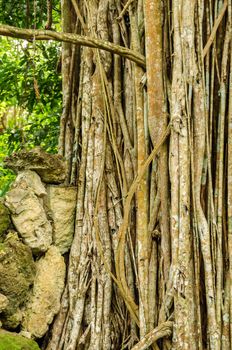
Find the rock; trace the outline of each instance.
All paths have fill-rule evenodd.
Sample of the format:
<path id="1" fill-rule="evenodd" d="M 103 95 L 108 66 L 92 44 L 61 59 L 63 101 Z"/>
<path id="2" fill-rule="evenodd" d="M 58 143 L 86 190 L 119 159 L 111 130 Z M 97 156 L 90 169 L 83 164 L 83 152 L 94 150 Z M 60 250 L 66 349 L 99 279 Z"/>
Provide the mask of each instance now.
<path id="1" fill-rule="evenodd" d="M 20 324 L 22 317 L 20 309 L 24 304 L 27 299 L 30 286 L 33 284 L 35 273 L 35 265 L 30 248 L 23 244 L 19 239 L 16 233 L 10 232 L 4 242 L 0 244 L 0 293 L 4 295 L 8 299 L 8 303 L 2 313 L 0 318 L 4 326 L 8 328 L 15 328 Z"/>
<path id="2" fill-rule="evenodd" d="M 6 157 L 4 161 L 7 167 L 11 169 L 17 173 L 24 170 L 32 170 L 36 172 L 40 176 L 42 181 L 48 183 L 63 183 L 66 177 L 67 171 L 66 163 L 60 155 L 49 154 L 43 151 L 40 147 L 35 148 L 35 149 L 27 151 L 23 150 L 17 153 L 12 154 L 10 157 Z"/>
<path id="3" fill-rule="evenodd" d="M 24 170 L 26 171 L 19 172 L 19 173 L 14 182 L 13 187 L 19 187 L 23 189 L 28 189 L 28 188 L 32 189 L 32 190 L 36 196 L 41 197 L 45 196 L 47 194 L 46 191 L 45 187 L 41 180 L 41 179 L 37 173 L 33 171 L 29 170 Z"/>
<path id="4" fill-rule="evenodd" d="M 21 324 L 23 315 L 22 311 L 19 307 L 12 315 L 7 314 L 2 316 L 2 320 L 4 328 L 10 329 L 14 329 Z"/>
<path id="5" fill-rule="evenodd" d="M 4 295 L 0 293 L 0 313 L 6 309 L 9 303 L 9 299 Z"/>
<path id="6" fill-rule="evenodd" d="M 8 332 L 4 330 L 0 330 L 0 350 L 40 350 L 40 349 L 38 345 L 34 340 L 26 338 L 16 333 L 10 332 Z"/>
<path id="7" fill-rule="evenodd" d="M 69 250 L 71 246 L 73 238 L 74 232 L 74 223 L 75 217 L 76 201 L 77 191 L 76 187 L 64 187 L 49 185 L 46 188 L 48 193 L 47 200 L 47 205 L 51 218 L 53 222 L 53 244 L 58 248 L 62 255 Z"/>
<path id="8" fill-rule="evenodd" d="M 35 254 L 46 251 L 52 242 L 52 227 L 46 215 L 43 205 L 43 201 L 37 196 L 42 196 L 47 193 L 44 187 L 40 180 L 38 175 L 30 171 L 19 174 L 10 191 L 5 195 L 5 205 L 7 206 L 11 213 L 12 222 L 25 243 L 32 249 Z"/>
<path id="9" fill-rule="evenodd" d="M 64 260 L 59 251 L 55 246 L 51 246 L 46 253 L 36 264 L 36 275 L 32 293 L 25 310 L 23 324 L 23 330 L 30 333 L 34 338 L 41 338 L 46 332 L 54 317 L 58 312 L 60 308 L 60 301 L 64 286 L 65 274 L 65 265 Z"/>
<path id="10" fill-rule="evenodd" d="M 3 203 L 2 199 L 1 201 L 0 199 L 0 237 L 4 234 L 9 227 L 10 225 L 10 218 L 9 211 Z"/>

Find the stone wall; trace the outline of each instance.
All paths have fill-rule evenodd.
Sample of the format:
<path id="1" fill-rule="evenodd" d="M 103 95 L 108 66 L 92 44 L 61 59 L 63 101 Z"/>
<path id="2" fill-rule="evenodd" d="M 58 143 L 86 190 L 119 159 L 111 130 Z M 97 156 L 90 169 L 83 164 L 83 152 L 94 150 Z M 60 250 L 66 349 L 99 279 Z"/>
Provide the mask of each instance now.
<path id="1" fill-rule="evenodd" d="M 20 329 L 22 333 L 33 338 L 40 338 L 44 336 L 60 307 L 60 301 L 64 286 L 66 268 L 63 254 L 67 253 L 71 247 L 74 231 L 76 200 L 76 187 L 67 187 L 64 183 L 66 170 L 64 161 L 58 155 L 49 155 L 37 149 L 27 153 L 24 151 L 8 158 L 6 162 L 10 168 L 17 172 L 17 177 L 4 199 L 0 204 L 1 217 L 0 222 L 0 278 L 1 282 L 0 291 L 0 321 L 2 327 L 9 330 Z"/>

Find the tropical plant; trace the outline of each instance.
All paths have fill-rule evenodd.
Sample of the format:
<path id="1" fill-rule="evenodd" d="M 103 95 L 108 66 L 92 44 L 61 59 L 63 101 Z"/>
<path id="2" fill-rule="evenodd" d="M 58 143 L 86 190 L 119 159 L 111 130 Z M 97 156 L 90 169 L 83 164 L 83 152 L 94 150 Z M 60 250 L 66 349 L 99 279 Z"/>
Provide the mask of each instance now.
<path id="1" fill-rule="evenodd" d="M 14 177 L 3 165 L 3 159 L 10 154 L 23 148 L 29 149 L 36 146 L 40 146 L 47 151 L 53 153 L 57 151 L 57 147 L 59 128 L 59 119 L 61 112 L 61 79 L 59 71 L 56 70 L 60 60 L 60 45 L 54 42 L 46 43 L 31 43 L 24 40 L 19 41 L 2 37 L 0 40 L 0 117 L 1 124 L 0 143 L 0 170 L 1 174 L 0 191 L 0 195 L 5 193 Z M 2 10 L 1 14 L 6 14 L 10 7 L 5 4 L 7 8 Z M 13 9 L 18 12 L 17 6 Z"/>

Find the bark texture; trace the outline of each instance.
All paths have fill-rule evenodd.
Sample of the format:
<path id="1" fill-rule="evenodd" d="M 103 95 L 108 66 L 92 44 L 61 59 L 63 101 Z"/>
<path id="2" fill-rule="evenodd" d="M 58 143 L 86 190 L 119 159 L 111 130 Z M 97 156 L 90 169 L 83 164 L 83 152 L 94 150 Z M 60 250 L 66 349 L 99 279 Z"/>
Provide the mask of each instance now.
<path id="1" fill-rule="evenodd" d="M 63 4 L 67 25 L 63 30 L 110 42 L 130 49 L 139 56 L 144 55 L 146 59 L 146 71 L 128 59 L 100 50 L 64 44 L 63 57 L 63 77 L 65 114 L 62 118 L 60 152 L 69 162 L 69 182 L 78 188 L 75 233 L 69 260 L 68 279 L 60 313 L 55 322 L 47 349 L 113 349 L 125 348 L 144 349 L 151 346 L 155 349 L 229 349 L 231 345 L 229 326 L 231 319 L 230 294 L 230 254 L 228 250 L 230 226 L 230 158 L 228 153 L 230 132 L 231 86 L 228 79 L 231 51 L 231 2 L 166 0 L 139 1 L 96 0 L 90 2 L 65 0 Z M 224 174 L 228 171 L 228 183 Z M 227 212 L 226 197 L 229 204 Z"/>

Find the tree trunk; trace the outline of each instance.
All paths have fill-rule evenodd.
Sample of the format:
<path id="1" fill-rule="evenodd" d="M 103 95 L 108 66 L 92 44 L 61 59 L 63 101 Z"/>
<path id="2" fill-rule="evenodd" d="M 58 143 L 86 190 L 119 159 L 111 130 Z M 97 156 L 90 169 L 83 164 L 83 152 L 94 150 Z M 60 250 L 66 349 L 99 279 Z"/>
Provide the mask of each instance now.
<path id="1" fill-rule="evenodd" d="M 115 349 L 124 348 L 145 349 L 152 345 L 153 349 L 227 349 L 231 347 L 230 335 L 231 309 L 230 305 L 231 279 L 227 261 L 231 264 L 230 250 L 231 192 L 230 186 L 231 169 L 229 153 L 230 147 L 231 83 L 228 78 L 231 56 L 231 1 L 225 1 L 223 8 L 220 1 L 176 0 L 129 1 L 105 0 L 85 2 L 64 0 L 62 6 L 64 32 L 71 32 L 105 40 L 129 48 L 146 57 L 146 71 L 129 60 L 102 50 L 80 47 L 64 42 L 62 63 L 64 108 L 61 120 L 60 153 L 66 157 L 69 165 L 69 183 L 76 184 L 78 188 L 75 235 L 70 253 L 68 277 L 60 312 L 54 323 L 47 349 Z M 228 184 L 227 177 L 222 175 L 228 170 Z M 167 136 L 171 130 L 169 143 Z M 228 226 L 226 217 L 228 211 Z"/>

